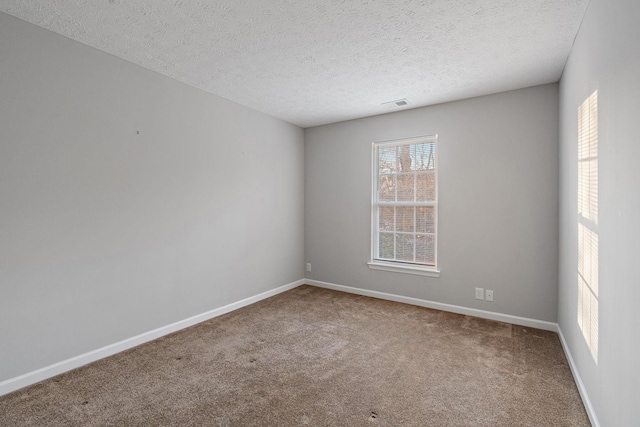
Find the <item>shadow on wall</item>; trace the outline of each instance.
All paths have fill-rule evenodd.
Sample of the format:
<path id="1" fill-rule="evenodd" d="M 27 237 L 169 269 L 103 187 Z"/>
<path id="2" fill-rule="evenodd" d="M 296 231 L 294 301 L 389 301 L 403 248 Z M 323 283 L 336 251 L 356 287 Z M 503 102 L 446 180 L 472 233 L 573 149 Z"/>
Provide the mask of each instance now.
<path id="1" fill-rule="evenodd" d="M 598 307 L 599 303 L 598 244 L 598 120 L 597 91 L 595 91 L 581 104 L 578 110 L 578 217 L 578 323 L 586 343 L 596 364 L 598 363 Z"/>

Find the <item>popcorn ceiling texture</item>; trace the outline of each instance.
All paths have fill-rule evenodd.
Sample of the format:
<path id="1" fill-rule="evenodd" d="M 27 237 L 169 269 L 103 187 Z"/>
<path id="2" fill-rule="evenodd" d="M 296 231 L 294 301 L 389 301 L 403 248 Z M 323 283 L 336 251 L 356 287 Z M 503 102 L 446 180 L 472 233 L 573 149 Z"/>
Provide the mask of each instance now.
<path id="1" fill-rule="evenodd" d="M 9 14 L 196 87 L 300 126 L 306 127 L 389 112 L 381 103 L 407 97 L 410 108 L 558 81 L 589 0 L 398 0 L 394 1 L 294 0 L 230 0 L 226 1 L 184 0 L 165 1 L 119 0 L 0 0 L 0 10 Z"/>

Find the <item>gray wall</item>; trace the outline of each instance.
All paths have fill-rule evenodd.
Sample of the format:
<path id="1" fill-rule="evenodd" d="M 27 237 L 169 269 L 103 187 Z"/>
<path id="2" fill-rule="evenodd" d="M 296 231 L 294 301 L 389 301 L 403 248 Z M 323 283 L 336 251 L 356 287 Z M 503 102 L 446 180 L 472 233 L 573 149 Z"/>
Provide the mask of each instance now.
<path id="1" fill-rule="evenodd" d="M 636 0 L 592 0 L 561 80 L 560 87 L 561 120 L 560 205 L 559 324 L 599 420 L 602 426 L 631 426 L 640 423 L 640 372 L 637 364 L 640 359 L 640 317 L 638 306 L 640 299 L 640 275 L 638 265 L 640 250 L 640 166 L 640 43 L 640 3 Z M 598 350 L 594 358 L 578 325 L 577 230 L 577 108 L 594 90 L 598 90 L 599 140 L 599 253 Z"/>
<path id="2" fill-rule="evenodd" d="M 307 129 L 305 129 L 305 259 L 312 264 L 312 272 L 305 274 L 307 278 L 343 285 L 548 321 L 556 321 L 557 298 L 558 168 L 558 85 L 553 84 Z M 435 278 L 372 270 L 366 264 L 370 255 L 371 169 L 371 142 L 436 133 L 439 135 L 439 241 L 438 254 L 441 277 Z M 495 290 L 495 302 L 491 303 L 473 299 L 475 286 Z"/>
<path id="3" fill-rule="evenodd" d="M 60 36 L 0 13 L 0 297 L 0 377 L 1 381 L 303 278 L 304 273 L 303 250 L 303 130 L 294 126 L 198 90 Z"/>

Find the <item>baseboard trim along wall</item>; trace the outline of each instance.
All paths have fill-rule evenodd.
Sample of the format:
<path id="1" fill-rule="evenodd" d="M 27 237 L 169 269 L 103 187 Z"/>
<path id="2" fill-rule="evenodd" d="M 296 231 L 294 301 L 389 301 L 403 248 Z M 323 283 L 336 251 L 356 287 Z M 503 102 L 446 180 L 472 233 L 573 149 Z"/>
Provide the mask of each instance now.
<path id="1" fill-rule="evenodd" d="M 0 382 L 0 396 L 4 395 L 25 387 L 118 353 L 169 334 L 230 312 L 297 287 L 303 284 L 350 293 L 440 310 L 551 331 L 558 333 L 565 354 L 589 418 L 594 427 L 601 427 L 598 420 L 563 334 L 557 323 L 492 312 L 415 298 L 307 279 L 302 279 L 291 283 L 192 317 L 167 325 L 121 341 L 22 375 Z"/>
<path id="2" fill-rule="evenodd" d="M 341 285 L 314 280 L 305 279 L 304 283 L 315 286 L 340 291 L 413 305 L 471 316 L 523 326 L 556 332 L 559 329 L 557 323 L 527 318 L 482 310 L 432 301 L 375 291 Z"/>
<path id="3" fill-rule="evenodd" d="M 558 325 L 557 331 L 565 354 L 569 363 L 570 368 L 587 413 L 590 421 L 593 427 L 600 427 L 600 424 L 585 387 L 566 341 L 560 327 Z"/>
<path id="4" fill-rule="evenodd" d="M 0 396 L 4 395 L 33 384 L 110 356 L 180 330 L 238 309 L 302 285 L 306 281 L 302 279 L 288 284 L 203 313 L 141 334 L 124 340 L 89 352 L 19 376 L 0 382 Z"/>

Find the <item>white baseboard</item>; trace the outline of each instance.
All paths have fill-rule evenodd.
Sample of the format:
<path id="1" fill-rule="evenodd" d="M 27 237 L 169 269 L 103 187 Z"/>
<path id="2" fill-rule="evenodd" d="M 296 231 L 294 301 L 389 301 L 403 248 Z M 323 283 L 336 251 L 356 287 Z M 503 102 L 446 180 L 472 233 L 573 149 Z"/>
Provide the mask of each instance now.
<path id="1" fill-rule="evenodd" d="M 497 321 L 550 331 L 557 332 L 558 328 L 557 323 L 527 318 L 482 310 L 432 301 L 375 291 L 341 285 L 325 282 L 315 280 L 305 279 L 304 283 L 315 286 L 330 289 L 371 297 L 414 305 L 434 309 L 466 315 Z"/>
<path id="2" fill-rule="evenodd" d="M 297 281 L 192 317 L 147 332 L 124 340 L 16 377 L 0 382 L 0 396 L 1 396 L 60 374 L 145 343 L 169 334 L 230 312 L 294 288 L 304 284 L 398 302 L 504 322 L 535 328 L 557 332 L 581 397 L 589 418 L 594 427 L 601 427 L 598 420 L 563 334 L 557 323 L 538 320 L 492 312 L 398 295 L 352 287 L 308 279 L 302 279 Z"/>
<path id="3" fill-rule="evenodd" d="M 587 392 L 576 365 L 572 356 L 571 352 L 559 325 L 557 330 L 563 349 L 568 361 L 573 376 L 590 421 L 593 427 L 600 427 L 600 424 L 590 400 Z"/>
<path id="4" fill-rule="evenodd" d="M 302 285 L 306 281 L 302 279 L 291 283 L 227 305 L 144 333 L 124 340 L 54 364 L 4 381 L 0 382 L 0 396 L 71 370 L 134 347 L 188 327 L 230 312 Z"/>

